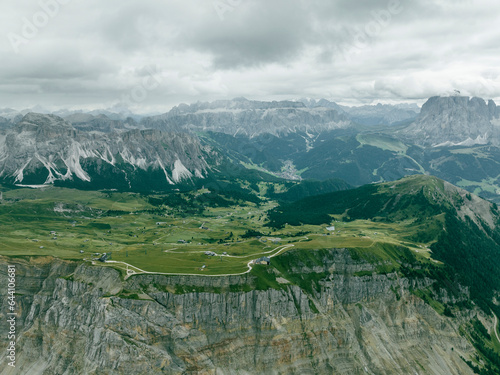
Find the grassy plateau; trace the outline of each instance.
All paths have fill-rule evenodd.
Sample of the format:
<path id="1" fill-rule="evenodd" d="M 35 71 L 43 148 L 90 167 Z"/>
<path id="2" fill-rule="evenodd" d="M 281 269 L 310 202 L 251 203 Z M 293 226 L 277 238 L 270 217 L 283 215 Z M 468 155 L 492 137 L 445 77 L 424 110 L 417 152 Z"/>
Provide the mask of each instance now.
<path id="1" fill-rule="evenodd" d="M 268 212 L 278 206 L 278 202 L 265 198 L 256 203 L 240 200 L 226 200 L 221 204 L 204 198 L 211 193 L 206 189 L 185 193 L 162 195 L 146 195 L 105 191 L 85 191 L 47 186 L 41 189 L 3 189 L 3 198 L 0 202 L 0 226 L 1 236 L 0 255 L 13 256 L 52 256 L 60 258 L 82 260 L 129 270 L 129 273 L 155 272 L 162 273 L 218 275 L 247 273 L 251 261 L 264 256 L 272 257 L 292 249 L 309 250 L 340 248 L 352 248 L 359 252 L 387 258 L 384 244 L 402 246 L 411 249 L 417 257 L 425 261 L 429 256 L 429 247 L 435 239 L 430 237 L 416 242 L 411 235 L 418 229 L 411 218 L 397 222 L 380 222 L 368 220 L 342 221 L 343 215 L 330 215 L 330 223 L 318 225 L 286 225 L 279 229 L 268 227 Z M 103 263 L 96 261 L 104 253 L 111 253 L 111 262 Z M 260 185 L 259 192 L 265 191 L 269 186 Z M 206 256 L 206 251 L 217 255 Z"/>

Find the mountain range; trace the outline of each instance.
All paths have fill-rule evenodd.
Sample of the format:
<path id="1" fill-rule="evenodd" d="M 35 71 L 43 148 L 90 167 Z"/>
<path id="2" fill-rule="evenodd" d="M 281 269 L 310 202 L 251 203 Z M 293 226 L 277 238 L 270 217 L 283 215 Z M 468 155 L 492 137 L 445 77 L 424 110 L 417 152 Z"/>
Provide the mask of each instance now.
<path id="1" fill-rule="evenodd" d="M 418 114 L 418 107 L 410 105 L 386 105 L 347 107 L 325 100 L 309 100 L 273 102 L 251 101 L 244 98 L 207 103 L 181 104 L 164 114 L 136 119 L 132 117 L 121 118 L 95 113 L 73 113 L 62 116 L 30 113 L 4 120 L 0 134 L 0 178 L 7 183 L 35 185 L 50 183 L 106 188 L 131 189 L 138 186 L 134 181 L 158 181 L 153 185 L 162 190 L 183 183 L 191 184 L 221 170 L 220 163 L 239 165 L 289 180 L 338 178 L 353 186 L 392 180 L 416 173 L 432 174 L 487 198 L 500 202 L 500 147 L 500 110 L 493 101 L 458 96 L 429 98 Z M 144 175 L 155 176 L 145 179 Z"/>
<path id="2" fill-rule="evenodd" d="M 0 221 L 3 235 L 0 263 L 16 267 L 17 368 L 20 373 L 159 374 L 375 374 L 495 375 L 500 371 L 498 329 L 500 274 L 500 189 L 500 151 L 497 127 L 499 115 L 495 102 L 465 97 L 431 97 L 418 114 L 414 107 L 376 106 L 352 110 L 327 101 L 259 102 L 242 99 L 179 106 L 165 114 L 141 118 L 115 118 L 96 113 L 44 114 L 30 112 L 7 119 L 0 133 Z M 8 319 L 0 319 L 0 330 L 8 332 Z M 0 359 L 5 360 L 7 343 L 2 342 Z M 0 299 L 0 311 L 7 311 L 7 299 Z M 8 284 L 7 273 L 0 271 L 0 282 Z"/>
<path id="3" fill-rule="evenodd" d="M 300 101 L 310 108 L 315 108 L 319 107 L 332 108 L 341 113 L 345 113 L 353 122 L 363 125 L 373 126 L 376 125 L 396 125 L 415 120 L 421 110 L 416 104 L 399 104 L 395 105 L 381 104 L 374 105 L 352 106 L 352 107 L 340 105 L 334 102 L 329 101 L 325 99 L 316 100 L 312 99 L 301 99 Z"/>
<path id="4" fill-rule="evenodd" d="M 305 133 L 327 131 L 351 126 L 351 120 L 345 115 L 333 109 L 323 107 L 307 108 L 303 103 L 287 101 L 279 102 L 268 102 L 250 101 L 244 98 L 239 98 L 231 101 L 218 101 L 211 103 L 198 103 L 190 105 L 180 105 L 163 115 L 151 117 L 142 120 L 141 124 L 145 127 L 166 130 L 189 131 L 207 131 L 223 133 L 235 136 L 242 135 L 252 138 L 262 134 L 269 134 L 280 136 L 298 132 Z"/>
<path id="5" fill-rule="evenodd" d="M 0 177 L 7 183 L 22 185 L 34 185 L 71 182 L 79 185 L 91 183 L 95 186 L 119 189 L 129 188 L 154 181 L 152 186 L 167 187 L 192 178 L 205 179 L 210 167 L 208 159 L 214 167 L 213 152 L 209 147 L 201 145 L 197 138 L 185 133 L 170 133 L 153 130 L 132 130 L 109 134 L 103 132 L 85 131 L 78 130 L 68 122 L 57 116 L 29 113 L 18 123 L 0 136 Z"/>

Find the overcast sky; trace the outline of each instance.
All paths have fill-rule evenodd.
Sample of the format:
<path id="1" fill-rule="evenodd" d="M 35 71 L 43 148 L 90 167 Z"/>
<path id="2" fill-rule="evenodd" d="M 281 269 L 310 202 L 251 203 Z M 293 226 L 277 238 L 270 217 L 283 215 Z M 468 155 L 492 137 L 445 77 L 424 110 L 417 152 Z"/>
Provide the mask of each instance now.
<path id="1" fill-rule="evenodd" d="M 413 102 L 421 103 L 430 96 L 452 94 L 456 88 L 463 94 L 500 99 L 500 1 L 496 0 L 144 0 L 2 0 L 0 7 L 0 108 L 9 107 L 19 109 L 40 105 L 49 108 L 102 108 L 125 105 L 138 112 L 165 111 L 180 103 L 244 97 L 261 100 L 297 99 L 302 97 L 323 98 L 346 104 Z"/>

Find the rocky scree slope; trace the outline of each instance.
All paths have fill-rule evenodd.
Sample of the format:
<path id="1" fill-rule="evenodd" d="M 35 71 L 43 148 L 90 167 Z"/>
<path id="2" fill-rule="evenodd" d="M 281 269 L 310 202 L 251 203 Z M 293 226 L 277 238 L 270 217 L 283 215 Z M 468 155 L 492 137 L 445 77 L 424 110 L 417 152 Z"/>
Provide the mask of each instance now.
<path id="1" fill-rule="evenodd" d="M 130 188 L 144 181 L 156 181 L 156 185 L 166 186 L 180 183 L 193 179 L 206 177 L 210 171 L 209 162 L 213 162 L 217 157 L 216 153 L 209 147 L 200 144 L 197 138 L 189 135 L 164 132 L 157 130 L 134 130 L 118 133 L 80 132 L 59 116 L 29 113 L 14 127 L 0 134 L 0 179 L 8 183 L 28 185 L 58 183 L 96 188 Z"/>

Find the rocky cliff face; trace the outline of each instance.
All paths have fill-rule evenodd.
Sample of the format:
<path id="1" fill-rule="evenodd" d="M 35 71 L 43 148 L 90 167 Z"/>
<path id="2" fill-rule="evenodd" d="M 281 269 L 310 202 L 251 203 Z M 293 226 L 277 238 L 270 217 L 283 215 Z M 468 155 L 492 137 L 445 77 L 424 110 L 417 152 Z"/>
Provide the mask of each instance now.
<path id="1" fill-rule="evenodd" d="M 121 119 L 111 118 L 103 114 L 95 115 L 88 113 L 75 113 L 64 117 L 64 119 L 72 124 L 77 129 L 83 131 L 95 131 L 108 133 L 117 132 L 122 132 L 127 130 L 140 128 L 135 120 L 131 117 Z"/>
<path id="2" fill-rule="evenodd" d="M 138 275 L 123 281 L 117 270 L 44 258 L 26 260 L 1 258 L 0 283 L 6 286 L 6 264 L 14 263 L 17 269 L 18 335 L 16 372 L 10 372 L 7 366 L 2 367 L 0 374 L 287 374 L 473 374 L 460 356 L 469 358 L 474 349 L 458 333 L 459 320 L 441 316 L 408 290 L 428 285 L 432 281 L 423 279 L 416 281 L 399 277 L 395 274 L 370 275 L 373 265 L 352 259 L 347 250 L 333 250 L 323 259 L 324 267 L 310 268 L 298 265 L 294 272 L 326 274 L 317 287 L 307 291 L 281 280 L 281 288 L 258 290 L 254 276 L 209 277 Z M 0 305 L 0 331 L 6 332 L 6 301 L 2 298 Z M 6 343 L 0 340 L 0 358 L 4 364 Z M 366 276 L 355 276 L 359 271 L 365 271 Z"/>
<path id="3" fill-rule="evenodd" d="M 415 120 L 421 109 L 415 104 L 404 104 L 392 105 L 384 104 L 356 106 L 351 107 L 338 105 L 325 99 L 321 99 L 317 101 L 313 99 L 302 99 L 299 101 L 303 103 L 309 108 L 323 107 L 335 109 L 338 112 L 346 115 L 353 121 L 359 124 L 371 126 L 374 125 L 394 125 L 403 122 Z"/>
<path id="4" fill-rule="evenodd" d="M 79 131 L 66 121 L 57 116 L 29 113 L 16 126 L 0 135 L 0 178 L 8 182 L 28 185 L 53 183 L 57 181 L 69 182 L 74 181 L 93 183 L 100 180 L 108 180 L 108 188 L 130 187 L 142 178 L 141 174 L 147 175 L 166 185 L 174 185 L 180 182 L 194 178 L 203 178 L 208 175 L 209 167 L 207 160 L 215 155 L 210 148 L 201 146 L 197 138 L 186 134 L 169 133 L 156 130 L 133 130 L 118 133 L 86 132 Z"/>
<path id="5" fill-rule="evenodd" d="M 408 105 L 384 105 L 379 103 L 379 104 L 370 106 L 348 107 L 345 110 L 355 122 L 366 125 L 393 125 L 404 122 L 412 121 L 417 117 L 420 110 L 416 105 L 412 106 Z"/>
<path id="6" fill-rule="evenodd" d="M 251 101 L 243 98 L 239 98 L 231 101 L 218 101 L 211 103 L 198 103 L 190 105 L 183 104 L 173 108 L 170 112 L 163 115 L 150 117 L 142 120 L 140 125 L 146 128 L 154 128 L 166 130 L 187 131 L 211 131 L 234 135 L 242 135 L 253 137 L 262 134 L 284 135 L 296 132 L 314 133 L 347 127 L 352 124 L 348 117 L 330 108 L 307 108 L 303 103 L 286 101 L 280 102 L 267 102 Z"/>
<path id="7" fill-rule="evenodd" d="M 436 146 L 472 146 L 478 144 L 498 143 L 500 134 L 498 110 L 495 103 L 491 100 L 487 103 L 482 99 L 475 97 L 471 98 L 467 97 L 455 96 L 451 97 L 432 97 L 424 104 L 417 120 L 401 133 L 418 144 Z"/>

